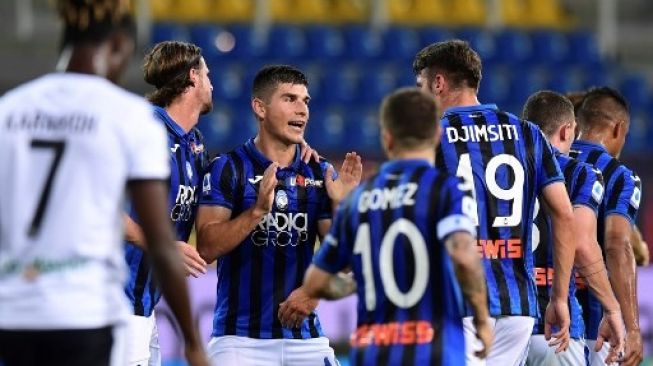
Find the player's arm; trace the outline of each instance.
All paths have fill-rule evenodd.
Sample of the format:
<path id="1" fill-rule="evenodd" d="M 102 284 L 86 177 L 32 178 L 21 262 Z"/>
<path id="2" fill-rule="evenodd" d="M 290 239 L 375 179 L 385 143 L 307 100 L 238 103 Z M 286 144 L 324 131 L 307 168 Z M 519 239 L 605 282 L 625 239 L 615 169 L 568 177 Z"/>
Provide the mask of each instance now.
<path id="1" fill-rule="evenodd" d="M 333 274 L 311 264 L 305 274 L 303 286 L 308 296 L 333 300 L 339 299 L 353 294 L 356 290 L 356 284 L 351 274 L 338 273 Z"/>
<path id="2" fill-rule="evenodd" d="M 220 206 L 200 205 L 196 220 L 198 253 L 209 264 L 219 257 L 230 252 L 240 244 L 251 232 L 266 214 L 271 210 L 274 197 L 274 189 L 277 183 L 276 174 L 278 163 L 272 163 L 265 171 L 259 187 L 258 197 L 255 205 L 244 211 L 235 218 L 231 219 L 232 209 Z"/>
<path id="3" fill-rule="evenodd" d="M 631 238 L 631 242 L 637 266 L 648 266 L 650 259 L 648 244 L 644 241 L 640 231 L 637 226 L 634 226 L 632 232 Z"/>
<path id="4" fill-rule="evenodd" d="M 124 239 L 129 242 L 135 245 L 141 249 L 146 251 L 145 239 L 143 231 L 139 225 L 127 214 L 123 212 Z"/>
<path id="5" fill-rule="evenodd" d="M 192 320 L 188 291 L 179 255 L 173 243 L 174 239 L 167 217 L 167 186 L 164 181 L 142 180 L 140 181 L 131 181 L 128 186 L 133 206 L 141 221 L 141 225 L 147 246 L 149 250 L 147 252 L 152 262 L 155 275 L 161 285 L 162 292 L 178 322 L 184 338 L 187 358 L 192 359 L 205 358 L 201 340 Z"/>
<path id="6" fill-rule="evenodd" d="M 472 309 L 474 323 L 478 337 L 484 341 L 485 348 L 477 353 L 478 357 L 483 358 L 487 356 L 492 337 L 492 332 L 489 326 L 489 313 L 487 301 L 487 293 L 485 273 L 478 255 L 474 238 L 472 235 L 466 232 L 454 232 L 446 238 L 445 243 L 446 248 L 453 262 L 455 273 L 465 298 Z"/>
<path id="7" fill-rule="evenodd" d="M 626 354 L 625 365 L 638 364 L 642 357 L 641 350 L 641 339 L 639 323 L 639 313 L 636 294 L 637 288 L 636 266 L 630 239 L 632 227 L 630 221 L 622 215 L 613 214 L 607 216 L 605 220 L 605 248 L 607 267 L 610 274 L 610 279 L 613 289 L 621 307 L 627 333 L 627 347 L 632 351 Z"/>

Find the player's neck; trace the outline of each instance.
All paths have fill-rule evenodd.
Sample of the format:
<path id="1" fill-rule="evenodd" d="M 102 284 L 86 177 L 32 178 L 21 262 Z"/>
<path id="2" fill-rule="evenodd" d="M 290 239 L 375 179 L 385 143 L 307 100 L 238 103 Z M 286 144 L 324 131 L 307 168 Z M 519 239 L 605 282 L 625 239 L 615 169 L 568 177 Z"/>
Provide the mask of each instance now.
<path id="1" fill-rule="evenodd" d="M 195 126 L 197 125 L 200 113 L 199 109 L 191 102 L 186 100 L 182 97 L 175 99 L 169 106 L 165 108 L 169 116 L 187 133 Z"/>
<path id="2" fill-rule="evenodd" d="M 108 70 L 107 64 L 103 59 L 101 53 L 106 50 L 98 47 L 86 46 L 71 46 L 69 45 L 62 50 L 61 54 L 56 66 L 56 70 L 62 72 L 68 72 L 100 76 L 102 77 L 106 77 Z"/>
<path id="3" fill-rule="evenodd" d="M 256 148 L 266 157 L 271 161 L 278 163 L 280 167 L 287 167 L 291 165 L 294 160 L 296 151 L 296 145 L 290 145 L 266 136 L 264 131 L 260 130 L 254 141 Z"/>
<path id="4" fill-rule="evenodd" d="M 397 150 L 389 152 L 388 155 L 389 159 L 394 160 L 423 160 L 428 161 L 431 165 L 435 165 L 435 158 L 434 149 L 432 148 L 430 149 L 408 150 Z"/>
<path id="5" fill-rule="evenodd" d="M 590 131 L 588 132 L 583 132 L 579 135 L 578 140 L 592 143 L 597 144 L 607 149 L 606 138 L 603 133 L 594 131 Z"/>
<path id="6" fill-rule="evenodd" d="M 450 108 L 457 107 L 463 107 L 480 105 L 480 103 L 475 92 L 471 89 L 467 88 L 463 88 L 465 89 L 451 91 L 448 95 L 442 98 L 442 104 L 443 112 Z"/>

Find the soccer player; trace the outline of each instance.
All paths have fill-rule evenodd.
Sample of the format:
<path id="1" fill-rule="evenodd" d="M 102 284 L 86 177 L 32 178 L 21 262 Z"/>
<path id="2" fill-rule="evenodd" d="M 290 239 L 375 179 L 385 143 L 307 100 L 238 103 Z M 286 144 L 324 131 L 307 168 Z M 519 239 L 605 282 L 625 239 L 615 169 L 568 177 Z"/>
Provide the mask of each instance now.
<path id="1" fill-rule="evenodd" d="M 465 212 L 464 194 L 458 187 L 459 180 L 434 168 L 435 149 L 440 139 L 439 124 L 433 122 L 437 115 L 435 103 L 430 96 L 416 88 L 399 89 L 385 99 L 380 109 L 382 144 L 389 161 L 382 165 L 379 172 L 360 186 L 340 205 L 330 232 L 306 273 L 305 286 L 310 294 L 332 299 L 344 297 L 358 289 L 358 326 L 351 339 L 351 362 L 355 365 L 465 365 L 465 345 L 458 283 L 473 310 L 478 337 L 484 346 L 477 354 L 483 358 L 489 350 L 492 338 L 489 322 L 484 272 L 476 250 L 474 225 Z M 337 274 L 347 268 L 352 268 L 354 277 Z"/>
<path id="2" fill-rule="evenodd" d="M 183 259 L 186 273 L 195 277 L 206 272 L 206 264 L 194 247 L 187 243 L 194 223 L 202 178 L 208 165 L 208 158 L 201 133 L 196 128 L 200 115 L 210 112 L 212 108 L 212 87 L 208 75 L 209 71 L 198 47 L 188 43 L 168 41 L 156 44 L 145 58 L 143 69 L 145 80 L 156 88 L 148 97 L 155 110 L 155 116 L 166 129 L 170 169 L 170 190 L 167 200 L 169 222 L 174 226 L 176 245 Z M 149 259 L 145 252 L 145 243 L 136 213 L 132 209 L 126 219 L 126 259 L 131 273 L 124 291 L 131 303 L 133 315 L 130 319 L 128 329 L 128 343 L 129 365 L 161 365 L 154 309 L 160 298 L 160 290 L 154 282 Z"/>
<path id="3" fill-rule="evenodd" d="M 488 288 L 489 308 L 496 339 L 487 359 L 487 365 L 518 365 L 523 363 L 527 355 L 529 339 L 538 313 L 536 288 L 533 276 L 533 260 L 531 248 L 535 199 L 541 196 L 549 207 L 554 233 L 554 267 L 557 275 L 554 279 L 551 301 L 545 317 L 545 330 L 549 339 L 552 324 L 557 324 L 559 329 L 552 344 L 558 346 L 557 351 L 566 350 L 569 340 L 569 310 L 567 304 L 569 282 L 575 249 L 569 222 L 573 221 L 573 214 L 562 176 L 550 146 L 538 128 L 532 124 L 500 110 L 493 104 L 480 104 L 476 96 L 481 78 L 481 61 L 477 53 L 464 41 L 453 40 L 429 45 L 417 54 L 413 64 L 418 86 L 433 95 L 436 105 L 444 114 L 441 120 L 443 135 L 437 156 L 437 166 L 451 174 L 462 178 L 461 189 L 470 192 L 473 197 L 466 200 L 478 232 L 477 248 L 485 266 Z M 475 340 L 472 318 L 464 318 L 467 342 L 470 346 Z M 485 363 L 473 356 L 474 347 L 469 346 L 467 352 L 469 365 Z"/>
<path id="4" fill-rule="evenodd" d="M 212 338 L 208 346 L 210 357 L 215 365 L 336 365 L 335 358 L 314 311 L 318 300 L 308 296 L 301 286 L 304 274 L 313 257 L 316 235 L 324 236 L 330 228 L 333 209 L 351 189 L 359 183 L 362 172 L 361 158 L 354 153 L 347 154 L 338 178 L 333 181 L 333 167 L 325 161 L 305 163 L 301 159 L 299 147 L 309 118 L 307 80 L 302 72 L 290 66 L 276 65 L 261 68 L 254 79 L 251 106 L 259 124 L 258 135 L 234 150 L 214 160 L 203 182 L 197 221 L 198 233 L 198 250 L 207 263 L 218 260 L 218 284 Z"/>
<path id="5" fill-rule="evenodd" d="M 600 344 L 604 339 L 610 341 L 612 350 L 609 362 L 616 361 L 618 352 L 622 350 L 624 333 L 620 307 L 610 286 L 596 232 L 598 207 L 602 201 L 604 189 L 602 175 L 590 165 L 578 161 L 567 156 L 574 138 L 575 124 L 574 107 L 570 100 L 559 94 L 551 91 L 540 91 L 530 96 L 523 108 L 522 118 L 538 125 L 554 148 L 555 156 L 564 175 L 568 193 L 574 208 L 574 229 L 576 241 L 575 265 L 584 285 L 589 287 L 604 307 L 604 329 L 599 334 Z M 571 278 L 569 301 L 571 321 L 570 332 L 571 340 L 569 350 L 563 353 L 555 354 L 544 338 L 543 323 L 539 320 L 534 328 L 528 355 L 528 365 L 551 365 L 572 366 L 585 364 L 585 356 L 584 325 L 581 306 L 575 296 L 577 279 Z M 540 313 L 543 314 L 550 297 L 550 285 L 555 274 L 552 267 L 552 233 L 549 219 L 545 208 L 536 203 L 536 208 L 533 244 L 536 281 Z"/>
<path id="6" fill-rule="evenodd" d="M 59 64 L 64 72 L 46 75 L 8 92 L 0 101 L 0 189 L 4 193 L 0 204 L 0 358 L 5 365 L 59 365 L 63 366 L 124 364 L 124 359 L 111 359 L 112 349 L 117 342 L 112 333 L 128 318 L 129 311 L 123 290 L 126 271 L 121 236 L 121 212 L 125 187 L 129 188 L 135 211 L 139 216 L 152 264 L 184 335 L 186 355 L 192 365 L 207 365 L 201 341 L 192 322 L 187 290 L 179 256 L 175 250 L 165 211 L 166 181 L 169 172 L 163 127 L 154 120 L 151 107 L 146 101 L 114 85 L 127 66 L 135 45 L 135 24 L 120 1 L 59 0 L 57 7 L 64 24 L 62 57 Z"/>
<path id="7" fill-rule="evenodd" d="M 605 192 L 599 211 L 597 236 L 604 254 L 613 290 L 620 304 L 626 330 L 625 356 L 622 365 L 638 365 L 642 358 L 642 340 L 639 324 L 639 313 L 637 299 L 635 262 L 631 240 L 632 232 L 641 199 L 641 182 L 639 177 L 616 158 L 622 150 L 629 127 L 629 110 L 626 100 L 616 91 L 605 86 L 588 91 L 579 109 L 577 117 L 580 133 L 579 139 L 572 144 L 570 156 L 592 165 L 603 173 Z M 602 309 L 596 298 L 589 291 L 579 290 L 577 296 L 582 306 L 586 329 L 586 338 L 592 351 L 596 340 Z M 606 344 L 599 353 L 591 352 L 591 365 L 603 365 L 608 348 Z"/>

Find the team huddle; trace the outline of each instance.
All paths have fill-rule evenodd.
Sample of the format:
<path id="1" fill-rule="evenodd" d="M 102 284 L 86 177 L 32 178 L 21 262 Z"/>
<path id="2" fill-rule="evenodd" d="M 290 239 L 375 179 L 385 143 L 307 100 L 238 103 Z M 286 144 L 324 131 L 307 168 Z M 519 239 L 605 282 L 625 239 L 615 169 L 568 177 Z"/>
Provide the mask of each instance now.
<path id="1" fill-rule="evenodd" d="M 531 94 L 519 116 L 479 102 L 477 93 L 482 77 L 482 60 L 465 41 L 453 40 L 428 45 L 415 55 L 413 67 L 417 87 L 399 89 L 384 98 L 379 110 L 380 145 L 388 159 L 372 177 L 362 181 L 363 159 L 355 152 L 348 152 L 337 170 L 303 140 L 310 117 L 310 86 L 303 71 L 285 64 L 262 67 L 253 79 L 251 109 L 258 124 L 257 135 L 211 160 L 196 123 L 212 109 L 212 87 L 201 49 L 192 44 L 167 40 L 154 46 L 143 62 L 144 80 L 155 88 L 146 101 L 115 86 L 134 48 L 135 23 L 120 1 L 59 0 L 58 5 L 65 26 L 60 73 L 48 74 L 7 93 L 0 101 L 0 191 L 12 193 L 0 199 L 0 365 L 161 365 L 154 307 L 164 295 L 181 327 L 187 361 L 192 365 L 339 365 L 315 310 L 321 298 L 338 299 L 355 293 L 358 297 L 357 326 L 351 337 L 351 365 L 608 365 L 638 365 L 643 356 L 637 301 L 635 264 L 636 218 L 642 193 L 640 178 L 618 160 L 629 128 L 628 102 L 616 91 L 607 87 L 589 89 L 575 103 L 553 90 Z M 192 319 L 184 276 L 202 276 L 213 261 L 217 263 L 216 301 L 210 342 L 203 346 Z M 122 205 L 125 187 L 130 195 L 129 205 Z M 194 228 L 198 245 L 187 244 Z"/>

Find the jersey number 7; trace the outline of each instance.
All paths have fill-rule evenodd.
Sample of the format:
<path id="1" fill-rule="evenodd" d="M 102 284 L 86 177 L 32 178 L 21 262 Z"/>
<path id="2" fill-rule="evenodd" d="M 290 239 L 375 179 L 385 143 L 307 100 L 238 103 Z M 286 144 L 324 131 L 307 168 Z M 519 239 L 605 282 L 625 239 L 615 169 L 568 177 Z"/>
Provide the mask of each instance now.
<path id="1" fill-rule="evenodd" d="M 31 141 L 31 149 L 52 149 L 54 156 L 46 180 L 46 181 L 38 201 L 38 205 L 28 230 L 28 237 L 34 237 L 38 234 L 48 202 L 49 197 L 52 189 L 53 180 L 65 149 L 65 141 L 51 141 L 35 139 Z"/>

